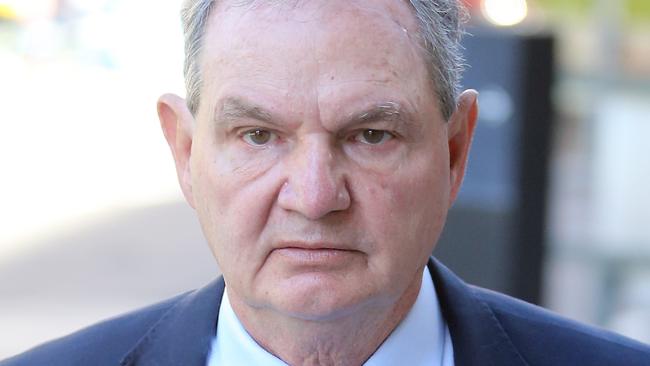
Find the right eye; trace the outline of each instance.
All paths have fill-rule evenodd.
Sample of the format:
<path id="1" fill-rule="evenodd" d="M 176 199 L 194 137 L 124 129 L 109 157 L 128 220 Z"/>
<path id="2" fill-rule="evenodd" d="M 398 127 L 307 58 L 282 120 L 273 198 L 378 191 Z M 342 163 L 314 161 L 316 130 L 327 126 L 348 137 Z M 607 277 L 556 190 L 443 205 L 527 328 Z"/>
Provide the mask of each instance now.
<path id="1" fill-rule="evenodd" d="M 353 137 L 357 141 L 369 145 L 380 145 L 394 138 L 394 135 L 389 132 L 384 130 L 370 129 L 366 129 L 361 131 Z"/>
<path id="2" fill-rule="evenodd" d="M 245 132 L 242 137 L 245 142 L 252 146 L 266 146 L 277 138 L 276 134 L 270 131 L 261 128 L 257 128 Z"/>

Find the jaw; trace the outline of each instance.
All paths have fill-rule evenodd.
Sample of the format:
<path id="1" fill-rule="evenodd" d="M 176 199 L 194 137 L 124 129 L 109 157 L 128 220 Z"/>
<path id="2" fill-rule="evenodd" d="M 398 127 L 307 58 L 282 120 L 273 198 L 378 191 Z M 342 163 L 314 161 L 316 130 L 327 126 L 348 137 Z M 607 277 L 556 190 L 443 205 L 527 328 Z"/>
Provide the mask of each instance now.
<path id="1" fill-rule="evenodd" d="M 268 307 L 245 303 L 226 287 L 233 309 L 249 334 L 265 349 L 290 364 L 339 365 L 362 364 L 371 356 L 407 314 L 417 299 L 422 279 L 422 267 L 406 289 L 397 299 L 357 304 L 353 307 L 331 311 L 321 307 L 311 313 L 304 312 L 294 313 L 279 311 Z"/>

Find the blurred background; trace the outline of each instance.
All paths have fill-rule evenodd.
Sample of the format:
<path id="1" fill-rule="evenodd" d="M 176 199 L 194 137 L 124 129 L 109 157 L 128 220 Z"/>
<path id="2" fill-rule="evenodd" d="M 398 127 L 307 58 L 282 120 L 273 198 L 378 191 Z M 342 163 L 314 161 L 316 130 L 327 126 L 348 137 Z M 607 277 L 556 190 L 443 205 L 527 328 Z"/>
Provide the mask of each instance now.
<path id="1" fill-rule="evenodd" d="M 179 17 L 180 0 L 0 0 L 0 290 L 0 359 L 99 320 L 203 285 L 219 273 L 190 208 L 185 204 L 177 185 L 172 159 L 159 128 L 155 108 L 156 98 L 165 91 L 184 95 L 182 75 L 182 38 Z M 469 65 L 463 84 L 480 90 L 481 119 L 465 185 L 436 254 L 468 280 L 535 302 L 575 319 L 608 328 L 650 343 L 650 103 L 650 2 L 643 0 L 467 0 L 473 16 L 465 46 Z"/>

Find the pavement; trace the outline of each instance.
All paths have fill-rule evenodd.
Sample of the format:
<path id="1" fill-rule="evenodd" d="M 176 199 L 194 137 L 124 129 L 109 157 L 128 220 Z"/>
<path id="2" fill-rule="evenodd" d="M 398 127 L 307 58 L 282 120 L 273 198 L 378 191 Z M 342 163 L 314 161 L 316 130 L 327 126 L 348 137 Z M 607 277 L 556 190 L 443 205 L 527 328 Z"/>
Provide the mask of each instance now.
<path id="1" fill-rule="evenodd" d="M 134 208 L 111 212 L 35 243 L 24 243 L 29 249 L 0 259 L 0 360 L 16 354 L 43 342 L 66 334 L 106 318 L 171 297 L 179 293 L 202 286 L 218 275 L 219 271 L 205 240 L 192 210 L 183 201 L 153 206 Z"/>

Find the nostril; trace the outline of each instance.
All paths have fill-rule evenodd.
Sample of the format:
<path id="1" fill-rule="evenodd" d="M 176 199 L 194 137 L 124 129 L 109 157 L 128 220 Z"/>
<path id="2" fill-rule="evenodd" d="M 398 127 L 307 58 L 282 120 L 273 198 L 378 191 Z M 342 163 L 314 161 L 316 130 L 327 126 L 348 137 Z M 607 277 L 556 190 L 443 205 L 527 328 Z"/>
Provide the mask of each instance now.
<path id="1" fill-rule="evenodd" d="M 295 200 L 295 194 L 288 181 L 285 181 L 282 185 L 279 191 L 278 198 L 280 202 L 280 203 L 287 202 L 292 201 L 290 200 Z"/>
<path id="2" fill-rule="evenodd" d="M 350 195 L 347 186 L 344 184 L 337 194 L 337 198 L 336 211 L 341 211 L 347 209 L 350 205 Z"/>
<path id="3" fill-rule="evenodd" d="M 278 197 L 278 202 L 279 206 L 286 210 L 297 212 L 312 220 L 318 219 L 325 216 L 331 212 L 346 210 L 350 205 L 350 195 L 348 191 L 347 186 L 344 181 L 338 182 L 333 179 L 322 180 L 296 179 L 296 177 L 290 177 L 287 181 L 283 182 L 279 190 Z"/>

